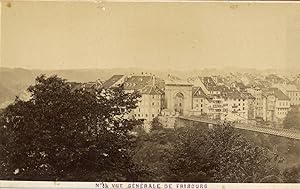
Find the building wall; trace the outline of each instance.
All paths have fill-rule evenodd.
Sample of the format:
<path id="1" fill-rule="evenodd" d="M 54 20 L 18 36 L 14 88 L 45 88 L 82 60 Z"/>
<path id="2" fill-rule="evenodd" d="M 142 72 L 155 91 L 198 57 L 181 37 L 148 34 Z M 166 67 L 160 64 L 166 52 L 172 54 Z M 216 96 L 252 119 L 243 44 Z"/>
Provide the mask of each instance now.
<path id="1" fill-rule="evenodd" d="M 287 114 L 290 109 L 290 103 L 291 105 L 290 101 L 286 100 L 277 100 L 276 103 L 275 110 L 275 114 L 276 118 L 280 120 L 281 121 L 285 118 Z"/>
<path id="2" fill-rule="evenodd" d="M 207 99 L 202 97 L 193 97 L 193 105 L 192 114 L 195 115 L 200 115 L 207 114 L 208 112 L 208 107 L 209 103 Z"/>
<path id="3" fill-rule="evenodd" d="M 167 109 L 172 110 L 170 111 L 175 111 L 175 98 L 176 94 L 181 93 L 182 93 L 184 97 L 183 110 L 183 114 L 188 114 L 192 108 L 192 86 L 190 85 L 166 85 L 165 88 L 165 94 Z"/>
<path id="4" fill-rule="evenodd" d="M 238 98 L 240 99 L 227 99 L 226 101 L 228 105 L 227 118 L 227 120 L 234 121 L 244 121 L 248 119 L 248 103 L 246 99 Z"/>
<path id="5" fill-rule="evenodd" d="M 298 90 L 288 90 L 287 92 L 286 90 L 286 94 L 291 100 L 291 105 L 299 105 L 300 103 L 300 91 Z"/>
<path id="6" fill-rule="evenodd" d="M 161 111 L 162 109 L 162 104 L 163 96 L 161 95 L 156 95 L 142 94 L 141 100 L 138 104 L 138 106 L 133 112 L 135 118 L 140 119 L 145 119 L 145 122 L 151 122 L 153 118 L 157 117 Z"/>

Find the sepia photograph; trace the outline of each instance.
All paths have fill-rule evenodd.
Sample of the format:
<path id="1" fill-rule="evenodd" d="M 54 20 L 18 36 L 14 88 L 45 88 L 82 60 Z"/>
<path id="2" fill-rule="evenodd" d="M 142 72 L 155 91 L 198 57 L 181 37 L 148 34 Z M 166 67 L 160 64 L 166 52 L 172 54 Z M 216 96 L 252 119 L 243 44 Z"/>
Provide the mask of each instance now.
<path id="1" fill-rule="evenodd" d="M 109 188 L 104 182 L 131 183 L 125 187 L 116 184 L 113 188 L 210 188 L 206 183 L 300 183 L 300 2 L 194 2 L 190 1 L 124 2 L 98 0 L 76 1 L 8 1 L 1 1 L 0 102 L 0 181 L 99 182 L 94 187 Z M 162 183 L 177 183 L 168 185 Z"/>

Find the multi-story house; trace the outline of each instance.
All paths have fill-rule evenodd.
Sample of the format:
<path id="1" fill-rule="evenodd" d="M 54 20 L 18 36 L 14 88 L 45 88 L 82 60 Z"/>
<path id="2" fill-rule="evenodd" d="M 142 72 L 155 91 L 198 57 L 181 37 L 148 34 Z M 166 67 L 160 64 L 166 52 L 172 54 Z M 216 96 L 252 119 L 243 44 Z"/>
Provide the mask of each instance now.
<path id="1" fill-rule="evenodd" d="M 273 87 L 279 88 L 283 93 L 289 97 L 291 101 L 291 105 L 299 105 L 300 103 L 300 91 L 297 87 L 297 86 L 292 84 L 288 84 L 284 83 L 285 84 L 274 84 Z"/>
<path id="2" fill-rule="evenodd" d="M 129 92 L 138 91 L 141 95 L 140 101 L 137 108 L 131 112 L 130 116 L 134 117 L 138 119 L 141 119 L 145 120 L 146 131 L 149 129 L 149 124 L 153 119 L 159 115 L 161 111 L 164 107 L 165 102 L 164 97 L 164 92 L 158 85 L 157 79 L 153 76 L 147 75 L 131 76 L 119 75 L 115 75 L 103 83 L 102 87 L 107 88 L 114 87 L 123 84 L 125 92 Z"/>
<path id="3" fill-rule="evenodd" d="M 290 98 L 281 91 L 280 89 L 276 88 L 270 88 L 263 91 L 262 91 L 261 95 L 257 101 L 259 109 L 256 110 L 257 112 L 256 116 L 261 118 L 265 121 L 280 123 L 283 121 L 287 114 L 290 109 Z"/>
<path id="4" fill-rule="evenodd" d="M 226 118 L 226 120 L 231 121 L 244 121 L 248 120 L 248 105 L 247 98 L 241 93 L 237 91 L 235 92 L 231 92 L 226 95 L 226 99 L 225 101 L 227 105 L 227 110 L 225 115 L 224 113 L 225 118 L 224 119 Z"/>
<path id="5" fill-rule="evenodd" d="M 209 118 L 214 119 L 222 119 L 223 114 L 224 110 L 223 109 L 224 105 L 224 101 L 225 101 L 223 96 L 222 95 L 214 94 L 209 96 L 211 100 L 208 106 L 208 114 Z"/>
<path id="6" fill-rule="evenodd" d="M 153 118 L 157 117 L 160 113 L 163 107 L 164 100 L 163 97 L 163 91 L 161 91 L 158 87 L 154 86 L 147 86 L 141 89 L 140 90 L 141 96 L 141 100 L 138 104 L 138 108 L 135 109 L 132 114 L 135 118 L 139 119 L 143 119 L 147 122 L 149 122 L 153 120 Z"/>
<path id="7" fill-rule="evenodd" d="M 201 87 L 194 87 L 192 88 L 193 92 L 193 97 L 191 114 L 194 115 L 206 115 L 208 112 L 208 107 L 210 102 L 210 98 L 206 95 Z"/>

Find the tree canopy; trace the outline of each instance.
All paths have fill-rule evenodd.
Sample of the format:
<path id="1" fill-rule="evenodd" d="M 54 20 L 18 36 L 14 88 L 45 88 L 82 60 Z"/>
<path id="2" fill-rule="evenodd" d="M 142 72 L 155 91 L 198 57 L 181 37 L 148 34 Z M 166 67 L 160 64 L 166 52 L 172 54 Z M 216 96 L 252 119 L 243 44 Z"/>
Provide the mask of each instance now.
<path id="1" fill-rule="evenodd" d="M 96 89 L 88 90 L 84 88 L 75 89 L 65 80 L 56 76 L 47 77 L 43 75 L 36 78 L 36 83 L 27 89 L 31 94 L 31 98 L 26 101 L 16 98 L 15 102 L 9 106 L 2 112 L 0 120 L 0 127 L 2 136 L 1 143 L 1 152 L 2 156 L 0 157 L 1 169 L 0 177 L 4 179 L 6 178 L 36 180 L 99 180 L 111 181 L 138 180 L 139 170 L 133 162 L 130 155 L 135 138 L 130 132 L 135 126 L 142 124 L 140 120 L 130 119 L 128 115 L 132 109 L 136 108 L 140 96 L 137 92 L 129 93 L 125 93 L 122 85 L 111 89 Z"/>
<path id="2" fill-rule="evenodd" d="M 289 129 L 296 129 L 300 130 L 300 112 L 299 108 L 300 108 L 299 106 L 295 106 L 291 108 L 291 109 L 286 116 L 286 117 L 283 122 L 283 124 L 284 128 Z"/>
<path id="3" fill-rule="evenodd" d="M 171 172 L 171 181 L 200 182 L 279 182 L 281 181 L 278 176 L 280 173 L 277 164 L 280 160 L 278 156 L 263 148 L 255 145 L 245 138 L 240 135 L 234 128 L 227 124 L 215 126 L 211 129 L 205 129 L 202 127 L 192 127 L 182 128 L 177 131 L 177 139 L 175 142 L 174 147 L 171 153 L 173 158 L 169 161 L 169 165 Z"/>

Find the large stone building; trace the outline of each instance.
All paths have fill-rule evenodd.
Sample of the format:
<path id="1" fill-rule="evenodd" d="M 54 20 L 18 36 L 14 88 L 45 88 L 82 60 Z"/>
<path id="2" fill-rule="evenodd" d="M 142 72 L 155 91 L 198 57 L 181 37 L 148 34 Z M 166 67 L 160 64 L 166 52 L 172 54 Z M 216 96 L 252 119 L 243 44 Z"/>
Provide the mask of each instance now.
<path id="1" fill-rule="evenodd" d="M 281 123 L 286 116 L 289 110 L 291 105 L 290 98 L 281 91 L 280 89 L 276 88 L 268 88 L 270 89 L 260 90 L 256 90 L 255 100 L 256 108 L 256 117 L 266 121 Z"/>
<path id="2" fill-rule="evenodd" d="M 290 98 L 277 88 L 271 88 L 267 90 L 262 90 L 259 88 L 249 88 L 238 82 L 232 83 L 229 87 L 222 83 L 218 82 L 217 78 L 209 77 L 204 77 L 192 82 L 185 82 L 177 79 L 165 82 L 153 76 L 145 75 L 132 76 L 118 75 L 113 76 L 102 85 L 104 87 L 113 87 L 123 83 L 126 92 L 139 91 L 142 96 L 137 108 L 132 112 L 131 116 L 140 119 L 144 119 L 146 124 L 151 122 L 157 115 L 176 116 L 182 115 L 191 116 L 202 116 L 206 118 L 243 122 L 253 121 L 257 118 L 261 118 L 265 121 L 281 122 L 285 117 L 290 107 Z"/>
<path id="3" fill-rule="evenodd" d="M 192 89 L 193 85 L 188 83 L 182 82 L 177 82 L 167 82 L 165 86 L 166 109 L 168 110 L 174 114 L 174 113 L 182 115 L 187 114 L 192 110 L 193 104 L 193 97 L 192 99 L 193 94 L 193 90 Z"/>
<path id="4" fill-rule="evenodd" d="M 141 95 L 140 101 L 137 108 L 131 112 L 129 116 L 134 117 L 137 119 L 143 119 L 145 124 L 146 130 L 149 130 L 149 125 L 152 120 L 160 114 L 162 110 L 165 106 L 165 101 L 163 87 L 163 82 L 160 80 L 156 80 L 155 76 L 147 75 L 137 75 L 139 76 L 134 75 L 130 76 L 122 75 L 115 75 L 103 83 L 102 87 L 105 88 L 115 87 L 119 85 L 123 84 L 125 92 L 129 92 L 138 91 Z"/>
<path id="5" fill-rule="evenodd" d="M 297 86 L 293 84 L 289 84 L 285 83 L 283 84 L 274 84 L 273 87 L 275 87 L 279 89 L 286 95 L 290 98 L 291 104 L 292 105 L 300 105 L 300 91 L 297 87 Z"/>

